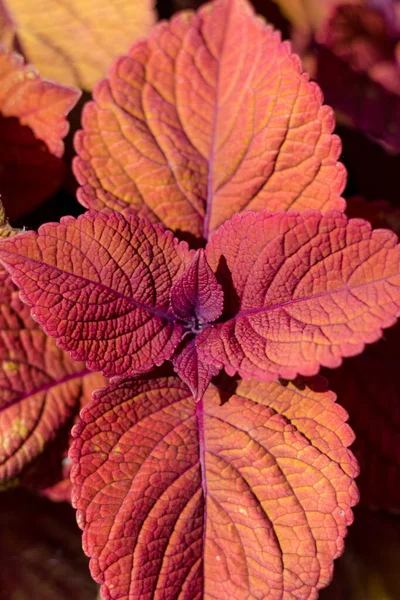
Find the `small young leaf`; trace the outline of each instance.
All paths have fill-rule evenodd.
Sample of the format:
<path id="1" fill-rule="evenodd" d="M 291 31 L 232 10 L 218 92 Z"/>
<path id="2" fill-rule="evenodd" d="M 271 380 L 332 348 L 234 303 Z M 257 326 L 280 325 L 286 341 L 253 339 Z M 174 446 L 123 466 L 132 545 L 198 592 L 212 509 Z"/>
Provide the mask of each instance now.
<path id="1" fill-rule="evenodd" d="M 125 380 L 97 392 L 93 401 L 83 410 L 81 423 L 74 428 L 75 441 L 70 454 L 73 460 L 74 504 L 78 510 L 78 521 L 84 532 L 84 547 L 91 560 L 92 576 L 103 585 L 102 594 L 109 600 L 144 600 L 150 597 L 193 600 L 260 598 L 279 600 L 290 597 L 316 599 L 318 590 L 329 583 L 332 573 L 332 560 L 342 552 L 346 527 L 352 520 L 351 506 L 357 501 L 357 491 L 353 478 L 357 473 L 356 461 L 347 447 L 353 441 L 353 434 L 345 422 L 347 415 L 334 401 L 335 397 L 317 381 L 299 381 L 295 384 L 241 382 L 227 402 L 221 402 L 220 391 L 211 387 L 197 404 L 178 378 L 154 376 L 146 380 Z"/>
<path id="2" fill-rule="evenodd" d="M 172 359 L 173 366 L 175 371 L 179 376 L 188 386 L 196 401 L 200 400 L 203 396 L 211 380 L 211 378 L 219 373 L 220 369 L 201 360 L 198 354 L 194 338 L 188 341 L 185 340 L 182 348 L 178 347 L 176 352 Z"/>
<path id="3" fill-rule="evenodd" d="M 313 376 L 321 365 L 333 367 L 341 364 L 343 356 L 351 356 L 361 352 L 365 343 L 375 342 L 382 335 L 382 328 L 392 326 L 400 312 L 400 246 L 396 245 L 397 237 L 388 230 L 371 231 L 369 223 L 360 219 L 348 220 L 343 214 L 333 211 L 323 216 L 318 212 L 311 211 L 300 214 L 294 212 L 272 214 L 266 211 L 260 214 L 250 212 L 235 216 L 214 234 L 206 250 L 207 260 L 215 273 L 223 263 L 227 265 L 226 282 L 222 282 L 225 294 L 230 283 L 237 298 L 237 310 L 226 322 L 203 329 L 196 342 L 200 358 L 217 367 L 224 366 L 229 375 L 236 373 L 245 378 L 254 377 L 267 382 L 280 376 L 291 379 L 298 373 Z"/>
<path id="4" fill-rule="evenodd" d="M 174 313 L 178 318 L 190 320 L 194 318 L 201 323 L 207 323 L 215 320 L 221 315 L 223 306 L 223 292 L 221 286 L 218 282 L 214 273 L 209 266 L 205 257 L 204 250 L 200 249 L 196 253 L 187 269 L 175 283 L 171 289 L 171 307 Z"/>
<path id="5" fill-rule="evenodd" d="M 106 376 L 124 375 L 147 370 L 171 357 L 182 336 L 183 327 L 169 309 L 171 287 L 184 271 L 193 255 L 185 243 L 178 243 L 171 234 L 145 220 L 140 221 L 133 217 L 125 218 L 120 214 L 87 213 L 75 219 L 65 216 L 59 224 L 50 223 L 42 226 L 37 234 L 28 231 L 3 242 L 0 249 L 2 257 L 17 284 L 23 288 L 22 298 L 33 307 L 32 315 L 43 325 L 47 334 L 58 338 L 59 346 L 70 351 L 73 359 L 86 361 L 91 370 L 102 370 Z"/>
<path id="6" fill-rule="evenodd" d="M 121 53 L 126 51 L 135 39 L 146 36 L 155 19 L 153 0 L 76 0 L 41 0 L 39 7 L 33 0 L 6 0 L 5 3 L 20 43 L 28 59 L 40 69 L 42 75 L 59 82 L 76 86 L 90 90 L 95 82 L 104 76 L 113 59 Z"/>
<path id="7" fill-rule="evenodd" d="M 138 43 L 114 64 L 107 79 L 99 83 L 94 90 L 95 101 L 86 105 L 83 115 L 83 130 L 74 139 L 79 157 L 75 163 L 75 173 L 82 187 L 78 196 L 83 205 L 98 210 L 105 208 L 120 211 L 138 213 L 171 229 L 204 238 L 237 211 L 269 209 L 344 209 L 344 201 L 340 197 L 345 181 L 344 167 L 337 162 L 341 149 L 340 139 L 332 135 L 334 120 L 332 109 L 322 105 L 322 95 L 317 85 L 309 82 L 307 75 L 302 75 L 298 58 L 290 54 L 289 44 L 280 42 L 279 34 L 257 17 L 246 0 L 218 0 L 200 9 L 197 14 L 183 12 L 153 28 L 148 42 Z"/>

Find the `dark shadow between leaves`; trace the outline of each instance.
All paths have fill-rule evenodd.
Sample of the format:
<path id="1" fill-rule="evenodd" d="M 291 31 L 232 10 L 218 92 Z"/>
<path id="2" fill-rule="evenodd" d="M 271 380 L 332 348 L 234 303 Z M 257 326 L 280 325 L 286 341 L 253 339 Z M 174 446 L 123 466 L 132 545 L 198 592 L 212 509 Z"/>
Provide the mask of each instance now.
<path id="1" fill-rule="evenodd" d="M 216 273 L 217 280 L 222 286 L 224 293 L 224 305 L 222 314 L 219 320 L 219 322 L 227 320 L 237 314 L 240 308 L 240 300 L 234 287 L 233 282 L 232 275 L 230 271 L 225 257 L 221 255 L 218 265 Z"/>
<path id="2" fill-rule="evenodd" d="M 236 394 L 237 389 L 240 378 L 238 375 L 232 377 L 228 375 L 222 370 L 218 375 L 212 378 L 212 384 L 218 389 L 219 397 L 220 395 L 221 406 L 228 402 L 232 396 Z"/>

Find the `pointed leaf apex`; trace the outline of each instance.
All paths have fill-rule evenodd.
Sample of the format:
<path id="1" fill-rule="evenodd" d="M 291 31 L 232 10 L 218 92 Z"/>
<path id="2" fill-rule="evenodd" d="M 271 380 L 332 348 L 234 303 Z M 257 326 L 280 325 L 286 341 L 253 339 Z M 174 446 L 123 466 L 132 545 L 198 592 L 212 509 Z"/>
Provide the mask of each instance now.
<path id="1" fill-rule="evenodd" d="M 223 293 L 222 288 L 207 261 L 204 250 L 200 249 L 196 253 L 186 270 L 175 283 L 171 290 L 171 306 L 174 313 L 178 318 L 185 319 L 196 319 L 201 323 L 207 323 L 215 320 L 221 315 L 223 307 Z"/>

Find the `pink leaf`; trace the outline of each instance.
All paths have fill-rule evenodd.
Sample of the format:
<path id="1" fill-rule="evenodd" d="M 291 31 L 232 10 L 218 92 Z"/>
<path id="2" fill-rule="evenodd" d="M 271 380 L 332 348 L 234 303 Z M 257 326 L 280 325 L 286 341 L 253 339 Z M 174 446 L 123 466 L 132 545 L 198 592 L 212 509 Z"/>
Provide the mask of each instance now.
<path id="1" fill-rule="evenodd" d="M 192 254 L 184 243 L 179 244 L 170 233 L 144 220 L 140 222 L 134 217 L 125 218 L 117 214 L 87 213 L 75 219 L 65 216 L 59 224 L 50 223 L 42 226 L 38 234 L 28 232 L 4 241 L 1 245 L 2 256 L 16 283 L 23 288 L 23 299 L 33 307 L 32 314 L 44 327 L 47 334 L 58 338 L 59 346 L 70 351 L 73 359 L 86 361 L 91 370 L 103 370 L 104 374 L 111 376 L 146 370 L 170 358 L 182 336 L 182 327 L 169 309 L 169 295 L 171 287 L 189 264 Z"/>
<path id="2" fill-rule="evenodd" d="M 145 380 L 125 380 L 96 393 L 96 398 L 82 411 L 82 421 L 73 431 L 76 439 L 72 448 L 74 493 L 73 501 L 78 510 L 78 521 L 84 532 L 84 549 L 91 558 L 91 574 L 101 584 L 104 600 L 143 600 L 154 597 L 175 600 L 266 598 L 273 600 L 292 597 L 315 600 L 318 590 L 329 583 L 332 573 L 332 560 L 342 552 L 346 528 L 352 519 L 351 507 L 358 499 L 353 477 L 357 474 L 357 464 L 347 447 L 353 440 L 352 432 L 345 423 L 346 413 L 334 403 L 335 397 L 318 381 L 300 381 L 295 384 L 240 382 L 236 391 L 224 392 L 224 403 L 217 388 L 210 388 L 201 402 L 196 403 L 178 378 L 153 378 Z"/>
<path id="3" fill-rule="evenodd" d="M 384 328 L 393 325 L 400 312 L 400 247 L 396 245 L 397 237 L 387 229 L 372 232 L 369 223 L 360 219 L 348 220 L 342 213 L 332 212 L 325 215 L 312 211 L 299 214 L 294 212 L 272 214 L 266 211 L 258 215 L 250 212 L 235 216 L 214 234 L 206 250 L 207 260 L 215 272 L 226 263 L 224 291 L 231 285 L 230 297 L 237 297 L 235 310 L 225 322 L 203 329 L 196 341 L 200 358 L 220 369 L 223 365 L 230 376 L 237 372 L 244 378 L 253 377 L 268 381 L 277 377 L 294 378 L 297 372 L 307 375 L 316 374 L 320 365 L 333 367 L 341 364 L 343 356 L 351 356 L 361 352 L 365 344 L 378 340 Z"/>

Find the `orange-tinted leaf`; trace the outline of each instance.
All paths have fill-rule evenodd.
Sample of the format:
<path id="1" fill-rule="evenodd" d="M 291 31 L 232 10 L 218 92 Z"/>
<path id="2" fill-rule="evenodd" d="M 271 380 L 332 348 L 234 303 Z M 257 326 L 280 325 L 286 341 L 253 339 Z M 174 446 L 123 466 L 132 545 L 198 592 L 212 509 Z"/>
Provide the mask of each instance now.
<path id="1" fill-rule="evenodd" d="M 345 361 L 340 369 L 326 372 L 332 387 L 350 415 L 351 423 L 356 435 L 356 441 L 353 449 L 360 463 L 361 471 L 359 482 L 362 503 L 371 507 L 396 511 L 400 511 L 400 378 L 399 365 L 400 343 L 400 326 L 398 325 L 387 332 L 380 342 L 367 348 L 361 356 Z"/>
<path id="2" fill-rule="evenodd" d="M 90 398 L 93 390 L 104 385 L 105 381 L 102 375 L 89 373 L 85 366 L 70 359 L 69 355 L 56 347 L 54 341 L 48 338 L 30 316 L 28 307 L 19 300 L 18 291 L 7 272 L 1 267 L 0 272 L 0 478 L 3 486 L 15 483 L 21 474 L 29 480 L 31 476 L 25 472 L 36 463 L 49 449 L 58 434 L 56 459 L 60 460 L 60 456 L 65 449 L 68 435 L 63 438 L 63 432 L 67 426 L 71 427 L 73 419 Z M 5 240 L 18 232 L 7 223 L 3 207 L 0 202 L 0 238 Z M 45 458 L 40 463 L 39 473 L 52 469 Z M 40 476 L 36 485 L 40 488 Z"/>
<path id="3" fill-rule="evenodd" d="M 331 109 L 323 105 L 320 89 L 301 73 L 299 59 L 291 54 L 288 43 L 280 43 L 279 35 L 257 18 L 245 0 L 218 0 L 195 13 L 180 13 L 168 23 L 161 23 L 153 29 L 148 42 L 138 43 L 111 67 L 108 79 L 99 83 L 94 90 L 95 101 L 86 105 L 83 116 L 83 130 L 75 138 L 79 157 L 75 163 L 75 172 L 82 187 L 79 193 L 80 200 L 86 207 L 139 213 L 174 230 L 204 238 L 234 213 L 246 209 L 285 209 L 289 207 L 344 210 L 344 201 L 339 197 L 345 183 L 345 170 L 337 161 L 341 148 L 339 139 L 332 135 L 334 120 Z"/>
<path id="4" fill-rule="evenodd" d="M 285 17 L 289 19 L 294 29 L 305 31 L 314 31 L 321 25 L 329 15 L 332 8 L 341 0 L 274 0 L 281 10 Z M 346 0 L 346 3 L 356 3 L 358 0 Z"/>
<path id="5" fill-rule="evenodd" d="M 0 571 L 0 596 L 2 600 L 26 600 L 30 599 L 41 600 L 96 600 L 96 585 L 91 579 L 88 571 L 87 560 L 81 549 L 80 531 L 76 526 L 73 510 L 66 504 L 56 504 L 22 490 L 14 490 L 0 494 L 0 552 L 2 564 Z"/>
<path id="6" fill-rule="evenodd" d="M 91 559 L 91 570 L 95 579 L 103 584 L 102 591 L 106 600 L 142 600 L 153 597 L 175 600 L 266 598 L 276 600 L 289 597 L 315 599 L 318 590 L 329 583 L 332 572 L 332 560 L 342 552 L 346 528 L 352 519 L 351 507 L 358 499 L 353 477 L 357 474 L 357 465 L 348 447 L 354 436 L 345 422 L 347 416 L 319 380 L 299 381 L 295 384 L 240 382 L 236 390 L 230 393 L 211 388 L 197 404 L 179 379 L 171 377 L 144 380 L 125 380 L 96 393 L 95 398 L 82 412 L 82 422 L 72 431 L 76 439 L 72 448 L 74 493 L 73 500 L 78 510 L 78 522 L 84 530 L 84 547 Z"/>
<path id="7" fill-rule="evenodd" d="M 51 195 L 61 184 L 65 174 L 65 165 L 60 159 L 64 151 L 63 138 L 68 130 L 68 122 L 66 116 L 76 103 L 81 93 L 77 90 L 61 86 L 41 79 L 32 67 L 24 65 L 20 56 L 0 50 L 0 193 L 10 219 L 14 219 L 31 210 Z"/>
<path id="8" fill-rule="evenodd" d="M 361 352 L 365 343 L 375 342 L 382 334 L 382 328 L 393 326 L 400 311 L 400 246 L 395 235 L 387 230 L 372 231 L 369 223 L 360 219 L 349 220 L 341 213 L 334 211 L 322 215 L 314 210 L 300 214 L 294 212 L 273 214 L 266 211 L 259 214 L 249 212 L 235 216 L 214 234 L 206 250 L 207 259 L 214 272 L 220 271 L 224 291 L 231 285 L 231 298 L 236 300 L 236 306 L 225 322 L 203 329 L 195 341 L 201 358 L 218 368 L 224 367 L 230 376 L 237 372 L 243 378 L 254 377 L 266 381 L 281 377 L 294 378 L 296 373 L 313 376 L 321 365 L 333 367 L 340 365 L 343 356 L 352 356 Z"/>
<path id="9" fill-rule="evenodd" d="M 39 5 L 33 0 L 4 0 L 24 52 L 30 61 L 38 67 L 42 75 L 65 84 L 74 85 L 90 90 L 95 82 L 106 74 L 113 58 L 126 51 L 135 39 L 146 36 L 155 19 L 153 0 L 69 0 L 65 3 L 61 0 L 41 0 Z"/>
<path id="10" fill-rule="evenodd" d="M 43 141 L 52 154 L 58 157 L 62 156 L 64 148 L 62 140 L 67 133 L 69 128 L 66 116 L 79 99 L 80 93 L 77 89 L 63 86 L 41 79 L 33 67 L 24 65 L 22 57 L 18 55 L 1 51 L 0 56 L 0 112 L 5 117 L 16 117 L 22 125 L 28 125 L 37 138 Z"/>

